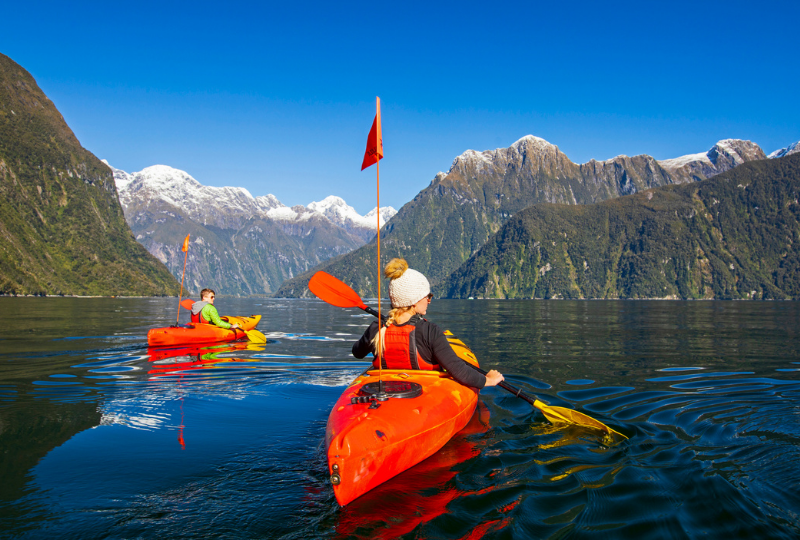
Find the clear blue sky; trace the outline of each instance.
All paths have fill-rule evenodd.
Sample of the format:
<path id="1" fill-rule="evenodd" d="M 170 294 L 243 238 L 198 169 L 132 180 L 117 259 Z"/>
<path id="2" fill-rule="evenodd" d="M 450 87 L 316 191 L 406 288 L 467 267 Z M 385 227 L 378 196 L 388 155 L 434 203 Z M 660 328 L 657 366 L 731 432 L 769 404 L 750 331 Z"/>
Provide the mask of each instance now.
<path id="1" fill-rule="evenodd" d="M 31 72 L 87 149 L 128 173 L 159 163 L 185 170 L 203 184 L 244 186 L 255 195 L 273 194 L 290 207 L 337 194 L 364 214 L 375 206 L 375 168 L 359 171 L 377 96 L 381 97 L 385 159 L 381 161 L 381 204 L 401 208 L 466 149 L 483 150 L 506 147 L 528 133 L 551 141 L 577 163 L 620 155 L 650 154 L 659 160 L 704 151 L 723 138 L 750 139 L 769 153 L 800 139 L 800 64 L 796 32 L 800 2 L 488 2 L 280 2 L 28 2 L 6 3 L 1 12 L 0 50 Z"/>

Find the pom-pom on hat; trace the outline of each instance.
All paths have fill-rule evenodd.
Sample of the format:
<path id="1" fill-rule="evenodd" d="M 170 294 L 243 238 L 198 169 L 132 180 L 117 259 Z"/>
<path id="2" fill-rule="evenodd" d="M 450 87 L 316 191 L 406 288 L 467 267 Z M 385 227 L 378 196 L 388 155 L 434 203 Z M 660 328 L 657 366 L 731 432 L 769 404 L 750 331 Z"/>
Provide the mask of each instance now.
<path id="1" fill-rule="evenodd" d="M 389 295 L 393 307 L 407 307 L 415 304 L 427 296 L 430 292 L 430 286 L 428 281 L 423 274 L 415 270 L 408 268 L 408 263 L 403 259 L 394 258 L 386 266 L 384 270 L 385 276 L 391 279 L 389 287 Z"/>

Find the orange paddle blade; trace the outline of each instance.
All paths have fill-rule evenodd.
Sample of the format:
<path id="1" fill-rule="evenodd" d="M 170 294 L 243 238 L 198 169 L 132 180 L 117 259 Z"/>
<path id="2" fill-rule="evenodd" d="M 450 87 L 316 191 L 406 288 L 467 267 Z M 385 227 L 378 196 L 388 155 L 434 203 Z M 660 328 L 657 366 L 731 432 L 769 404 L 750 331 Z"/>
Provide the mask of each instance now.
<path id="1" fill-rule="evenodd" d="M 338 279 L 323 271 L 318 271 L 310 280 L 308 286 L 310 291 L 322 300 L 329 304 L 342 308 L 357 307 L 363 309 L 367 307 L 363 302 L 358 294 L 351 288 Z"/>
<path id="2" fill-rule="evenodd" d="M 191 310 L 192 306 L 195 302 L 195 301 L 188 298 L 184 300 L 182 300 L 180 305 L 184 308 L 188 310 Z"/>

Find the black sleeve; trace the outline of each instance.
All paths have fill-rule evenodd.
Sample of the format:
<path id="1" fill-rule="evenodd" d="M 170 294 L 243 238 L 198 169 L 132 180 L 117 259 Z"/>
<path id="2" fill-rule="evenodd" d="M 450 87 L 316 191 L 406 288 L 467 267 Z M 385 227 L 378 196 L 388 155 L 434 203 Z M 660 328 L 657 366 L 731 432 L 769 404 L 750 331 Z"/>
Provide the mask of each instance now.
<path id="1" fill-rule="evenodd" d="M 479 389 L 484 388 L 487 379 L 484 375 L 467 365 L 465 361 L 458 357 L 447 340 L 442 330 L 436 324 L 426 321 L 425 329 L 426 338 L 431 346 L 434 360 L 445 369 L 455 380 L 461 384 Z"/>
<path id="2" fill-rule="evenodd" d="M 373 321 L 359 340 L 352 345 L 352 355 L 358 359 L 363 359 L 369 354 L 374 352 L 371 341 L 375 336 L 378 330 L 378 325 L 377 321 Z"/>

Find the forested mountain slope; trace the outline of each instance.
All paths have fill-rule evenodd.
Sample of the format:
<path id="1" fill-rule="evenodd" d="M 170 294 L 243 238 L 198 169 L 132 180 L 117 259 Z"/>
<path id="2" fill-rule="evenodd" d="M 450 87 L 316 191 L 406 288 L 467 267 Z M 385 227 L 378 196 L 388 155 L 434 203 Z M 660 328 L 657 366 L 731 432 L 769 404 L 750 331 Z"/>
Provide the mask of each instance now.
<path id="1" fill-rule="evenodd" d="M 54 105 L 40 89 L 31 75 L 5 55 L 0 54 L 0 220 L 0 294 L 144 295 L 178 295 L 179 284 L 164 266 L 134 239 L 123 215 L 111 170 L 81 145 Z"/>
<path id="2" fill-rule="evenodd" d="M 518 213 L 472 257 L 437 289 L 440 295 L 458 298 L 575 298 L 800 299 L 800 153 L 780 158 L 747 163 L 711 179 L 686 185 L 663 187 L 591 205 L 537 204 Z"/>

